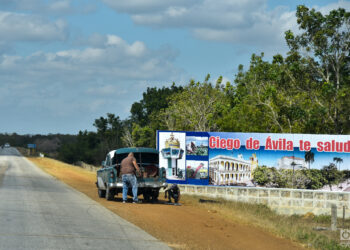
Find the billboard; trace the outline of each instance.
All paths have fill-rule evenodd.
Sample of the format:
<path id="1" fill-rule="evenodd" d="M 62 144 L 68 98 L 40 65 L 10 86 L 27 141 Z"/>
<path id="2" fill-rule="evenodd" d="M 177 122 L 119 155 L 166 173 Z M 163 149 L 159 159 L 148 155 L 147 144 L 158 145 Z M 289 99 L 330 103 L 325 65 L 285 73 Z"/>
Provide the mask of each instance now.
<path id="1" fill-rule="evenodd" d="M 252 185 L 253 173 L 255 169 L 262 166 L 273 167 L 277 169 L 289 169 L 298 170 L 310 168 L 319 169 L 331 163 L 336 159 L 338 168 L 342 170 L 350 168 L 350 136 L 346 135 L 323 135 L 301 134 L 255 133 L 217 132 L 197 132 L 175 131 L 157 131 L 157 148 L 160 152 L 159 157 L 159 161 L 160 167 L 166 167 L 167 181 L 173 183 L 208 185 Z"/>

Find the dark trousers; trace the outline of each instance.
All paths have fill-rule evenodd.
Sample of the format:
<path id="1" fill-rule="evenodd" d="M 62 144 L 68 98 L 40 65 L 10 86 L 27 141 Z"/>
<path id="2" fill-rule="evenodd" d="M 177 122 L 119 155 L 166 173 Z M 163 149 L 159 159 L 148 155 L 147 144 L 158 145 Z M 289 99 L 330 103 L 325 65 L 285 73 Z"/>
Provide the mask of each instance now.
<path id="1" fill-rule="evenodd" d="M 178 201 L 178 197 L 179 197 L 178 193 L 173 191 L 174 190 L 167 190 L 165 193 L 168 198 L 170 204 L 171 202 L 171 198 L 173 198 L 175 203 L 179 202 Z"/>

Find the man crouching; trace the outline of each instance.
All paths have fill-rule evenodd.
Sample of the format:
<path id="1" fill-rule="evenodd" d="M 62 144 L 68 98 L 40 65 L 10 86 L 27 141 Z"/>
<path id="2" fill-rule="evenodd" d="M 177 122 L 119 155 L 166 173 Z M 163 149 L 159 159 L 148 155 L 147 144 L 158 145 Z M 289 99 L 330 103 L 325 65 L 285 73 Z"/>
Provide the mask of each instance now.
<path id="1" fill-rule="evenodd" d="M 165 191 L 165 198 L 169 197 L 168 198 L 170 204 L 171 202 L 171 198 L 175 199 L 174 200 L 174 203 L 177 204 L 178 204 L 178 203 L 180 199 L 180 190 L 178 186 L 176 185 L 178 184 L 175 184 L 171 185 L 172 186 L 166 188 Z"/>

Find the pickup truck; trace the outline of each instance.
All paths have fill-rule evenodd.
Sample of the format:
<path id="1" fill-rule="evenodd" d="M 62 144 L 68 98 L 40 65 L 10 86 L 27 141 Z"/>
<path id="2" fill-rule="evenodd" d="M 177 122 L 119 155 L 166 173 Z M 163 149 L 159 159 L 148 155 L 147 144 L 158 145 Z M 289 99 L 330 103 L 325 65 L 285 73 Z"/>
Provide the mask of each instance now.
<path id="1" fill-rule="evenodd" d="M 96 185 L 98 190 L 98 194 L 100 198 L 104 197 L 108 200 L 113 200 L 115 195 L 122 194 L 123 185 L 122 182 L 122 178 L 120 174 L 120 165 L 122 160 L 132 151 L 140 168 L 141 174 L 137 176 L 138 186 L 138 195 L 143 195 L 145 201 L 151 201 L 153 202 L 158 200 L 159 192 L 160 188 L 166 188 L 166 172 L 165 168 L 159 168 L 159 154 L 158 150 L 150 148 L 123 148 L 111 151 L 107 155 L 105 161 L 102 162 L 102 168 L 97 171 L 97 178 Z M 127 194 L 132 196 L 132 191 L 130 187 Z"/>

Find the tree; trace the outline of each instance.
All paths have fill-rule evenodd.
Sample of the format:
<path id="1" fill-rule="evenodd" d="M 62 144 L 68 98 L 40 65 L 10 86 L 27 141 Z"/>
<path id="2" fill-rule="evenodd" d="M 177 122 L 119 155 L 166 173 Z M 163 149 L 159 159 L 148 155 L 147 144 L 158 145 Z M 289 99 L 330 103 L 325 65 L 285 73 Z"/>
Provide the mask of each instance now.
<path id="1" fill-rule="evenodd" d="M 235 80 L 236 84 L 234 92 L 234 105 L 229 111 L 226 119 L 233 122 L 228 126 L 224 126 L 224 130 L 251 132 L 302 132 L 305 127 L 306 108 L 309 103 L 306 93 L 293 86 L 291 76 L 287 74 L 288 70 L 292 66 L 285 62 L 282 56 L 276 55 L 272 63 L 263 60 L 263 52 L 260 56 L 253 54 L 251 58 L 250 67 L 248 71 L 244 72 L 242 66 L 239 67 L 239 71 Z"/>
<path id="2" fill-rule="evenodd" d="M 174 82 L 171 87 L 154 88 L 147 88 L 147 91 L 143 93 L 143 98 L 138 102 L 133 103 L 131 109 L 131 116 L 129 121 L 128 132 L 125 131 L 123 138 L 128 141 L 128 145 L 138 145 L 141 143 L 142 145 L 155 146 L 156 142 L 155 136 L 156 130 L 167 129 L 164 123 L 164 117 L 161 116 L 162 112 L 169 106 L 168 98 L 177 93 L 179 93 L 184 89 L 180 86 L 176 86 Z M 137 129 L 137 132 L 132 132 L 133 128 Z M 148 136 L 148 137 L 142 138 L 140 136 Z M 132 142 L 133 139 L 136 139 L 137 141 Z M 151 134 L 151 137 L 147 135 Z M 146 143 L 144 142 L 149 141 Z"/>
<path id="3" fill-rule="evenodd" d="M 333 184 L 337 184 L 341 181 L 342 177 L 342 173 L 339 171 L 338 171 L 336 166 L 334 163 L 330 163 L 329 165 L 323 167 L 322 170 L 322 174 L 324 177 L 326 181 L 330 188 L 330 190 L 332 190 L 332 186 Z"/>
<path id="4" fill-rule="evenodd" d="M 304 159 L 305 157 L 305 162 L 307 162 L 309 166 L 309 170 L 310 169 L 310 165 L 314 162 L 314 153 L 310 150 L 311 151 L 306 151 L 305 154 Z"/>
<path id="5" fill-rule="evenodd" d="M 271 181 L 270 170 L 266 166 L 262 166 L 255 169 L 253 174 L 254 178 L 253 177 L 253 182 L 256 183 L 261 186 L 264 186 L 270 183 Z"/>
<path id="6" fill-rule="evenodd" d="M 218 130 L 217 120 L 221 116 L 225 103 L 225 96 L 221 89 L 219 82 L 214 88 L 209 81 L 210 75 L 207 76 L 204 82 L 196 82 L 193 80 L 180 92 L 173 95 L 169 98 L 169 106 L 162 114 L 162 119 L 166 125 L 167 129 L 174 130 L 203 131 L 207 131 Z"/>
<path id="7" fill-rule="evenodd" d="M 327 181 L 322 174 L 322 171 L 317 169 L 310 169 L 308 170 L 304 169 L 300 171 L 305 175 L 305 176 L 307 180 L 305 184 L 305 188 L 308 189 L 318 189 L 322 188 L 326 183 L 327 185 Z"/>
<path id="8" fill-rule="evenodd" d="M 303 57 L 305 61 L 310 67 L 313 78 L 312 81 L 317 83 L 318 87 L 323 93 L 322 99 L 317 99 L 317 103 L 322 109 L 326 110 L 326 120 L 335 126 L 332 132 L 339 133 L 344 133 L 344 125 L 350 126 L 348 119 L 349 113 L 341 104 L 341 100 L 349 99 L 349 73 L 350 59 L 349 55 L 350 47 L 350 13 L 341 8 L 332 11 L 327 15 L 323 15 L 313 9 L 311 10 L 301 4 L 297 9 L 296 15 L 299 27 L 303 32 L 299 35 L 295 36 L 290 30 L 286 32 L 286 40 L 290 50 L 289 55 L 293 57 Z"/>
<path id="9" fill-rule="evenodd" d="M 155 134 L 150 127 L 146 126 L 142 127 L 140 125 L 136 124 L 133 125 L 132 137 L 133 145 L 136 147 L 151 147 L 155 148 L 155 146 L 153 138 L 155 138 L 156 135 Z"/>
<path id="10" fill-rule="evenodd" d="M 95 121 L 93 125 L 97 128 L 97 135 L 99 136 L 100 140 L 99 147 L 102 153 L 105 154 L 111 150 L 114 149 L 121 147 L 123 145 L 121 140 L 123 129 L 123 123 L 118 116 L 113 115 L 115 114 L 107 113 L 107 117 L 106 118 L 102 117 L 95 119 Z"/>
<path id="11" fill-rule="evenodd" d="M 135 147 L 132 136 L 130 130 L 126 127 L 124 127 L 124 131 L 123 133 L 122 140 L 125 146 L 128 147 Z"/>
<path id="12" fill-rule="evenodd" d="M 138 102 L 133 103 L 131 109 L 131 122 L 138 124 L 142 127 L 148 125 L 148 126 L 152 123 L 156 123 L 154 127 L 159 127 L 159 121 L 154 120 L 154 119 L 160 111 L 166 109 L 169 105 L 168 98 L 174 94 L 181 92 L 183 88 L 180 86 L 176 86 L 174 82 L 171 87 L 167 87 L 157 88 L 155 87 L 151 88 L 147 88 L 146 92 L 143 93 L 143 98 Z"/>
<path id="13" fill-rule="evenodd" d="M 334 163 L 335 161 L 337 165 L 338 163 L 338 168 L 340 172 L 340 163 L 344 162 L 343 161 L 343 159 L 339 157 L 334 157 L 333 159 Z"/>
<path id="14" fill-rule="evenodd" d="M 263 60 L 263 52 L 260 56 L 252 54 L 249 70 L 244 72 L 241 64 L 235 79 L 236 84 L 231 92 L 231 108 L 220 121 L 221 130 L 253 132 L 312 133 L 341 133 L 350 132 L 350 122 L 348 118 L 350 114 L 350 63 L 349 48 L 350 44 L 349 19 L 350 14 L 343 9 L 333 10 L 326 16 L 314 10 L 310 10 L 304 6 L 298 6 L 297 15 L 299 28 L 303 31 L 300 35 L 296 36 L 290 30 L 285 33 L 286 42 L 290 49 L 286 58 L 278 54 L 273 57 L 272 63 Z"/>

